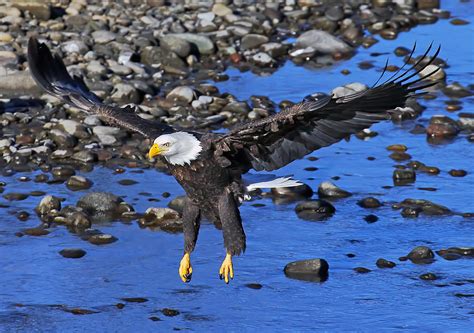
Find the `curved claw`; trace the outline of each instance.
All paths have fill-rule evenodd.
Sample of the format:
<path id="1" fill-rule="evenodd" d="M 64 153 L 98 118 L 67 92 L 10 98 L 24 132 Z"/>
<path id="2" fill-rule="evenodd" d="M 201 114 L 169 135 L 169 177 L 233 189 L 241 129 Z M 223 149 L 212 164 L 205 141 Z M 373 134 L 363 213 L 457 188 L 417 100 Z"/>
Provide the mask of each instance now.
<path id="1" fill-rule="evenodd" d="M 193 270 L 190 261 L 190 255 L 189 253 L 185 253 L 180 263 L 179 271 L 179 275 L 182 281 L 186 283 L 190 282 L 192 277 L 192 272 Z"/>
<path id="2" fill-rule="evenodd" d="M 222 281 L 223 278 L 226 284 L 230 283 L 229 282 L 229 276 L 231 280 L 232 279 L 234 278 L 234 273 L 233 269 L 232 256 L 229 254 L 227 254 L 220 268 L 219 273 L 219 277 Z"/>

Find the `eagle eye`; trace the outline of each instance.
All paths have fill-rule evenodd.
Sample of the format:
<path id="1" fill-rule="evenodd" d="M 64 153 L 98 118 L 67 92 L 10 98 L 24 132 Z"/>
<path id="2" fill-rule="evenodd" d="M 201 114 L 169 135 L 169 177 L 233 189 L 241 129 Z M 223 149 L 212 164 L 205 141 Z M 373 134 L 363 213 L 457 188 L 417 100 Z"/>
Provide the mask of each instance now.
<path id="1" fill-rule="evenodd" d="M 161 145 L 164 147 L 169 147 L 170 145 L 170 143 L 168 142 L 164 143 Z"/>

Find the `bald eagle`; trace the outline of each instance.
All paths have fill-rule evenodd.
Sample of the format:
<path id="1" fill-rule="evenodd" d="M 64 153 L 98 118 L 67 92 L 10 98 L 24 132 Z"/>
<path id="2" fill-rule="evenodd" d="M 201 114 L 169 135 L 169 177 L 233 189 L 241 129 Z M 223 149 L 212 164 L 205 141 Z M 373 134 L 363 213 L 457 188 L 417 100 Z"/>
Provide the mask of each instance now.
<path id="1" fill-rule="evenodd" d="M 149 158 L 160 157 L 187 194 L 182 215 L 184 234 L 184 254 L 179 267 L 179 275 L 183 282 L 190 282 L 192 273 L 190 256 L 195 248 L 202 216 L 222 228 L 226 254 L 218 275 L 228 283 L 234 276 L 232 257 L 245 251 L 246 239 L 239 210 L 239 206 L 248 190 L 241 176 L 252 169 L 270 171 L 278 169 L 318 149 L 335 143 L 382 120 L 389 119 L 393 109 L 404 106 L 408 98 L 417 95 L 417 91 L 435 84 L 422 82 L 422 78 L 411 79 L 429 65 L 439 53 L 439 48 L 431 58 L 427 58 L 430 49 L 408 69 L 402 72 L 403 67 L 385 82 L 364 91 L 341 97 L 326 96 L 304 100 L 269 117 L 240 124 L 223 134 L 179 130 L 162 123 L 144 119 L 137 115 L 132 107 L 117 107 L 105 104 L 89 90 L 81 78 L 69 75 L 63 62 L 57 54 L 53 56 L 46 45 L 31 37 L 29 41 L 27 55 L 30 71 L 37 84 L 50 94 L 79 109 L 96 114 L 107 123 L 140 133 L 152 142 L 149 152 Z M 269 187 L 300 185 L 290 179 L 280 179 L 265 185 Z"/>

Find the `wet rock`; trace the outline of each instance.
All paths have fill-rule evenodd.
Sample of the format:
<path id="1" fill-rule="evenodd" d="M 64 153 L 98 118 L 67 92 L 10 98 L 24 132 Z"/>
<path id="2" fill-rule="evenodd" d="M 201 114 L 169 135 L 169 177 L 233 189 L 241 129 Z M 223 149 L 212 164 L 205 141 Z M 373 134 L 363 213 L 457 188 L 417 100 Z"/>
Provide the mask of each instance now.
<path id="1" fill-rule="evenodd" d="M 96 234 L 98 235 L 93 235 L 90 237 L 88 239 L 89 242 L 95 245 L 101 245 L 110 244 L 116 242 L 118 239 L 115 237 L 111 235 L 107 234 Z"/>
<path id="2" fill-rule="evenodd" d="M 458 122 L 462 129 L 470 131 L 474 131 L 474 113 L 471 113 L 463 112 L 458 114 L 459 118 Z"/>
<path id="3" fill-rule="evenodd" d="M 304 49 L 305 48 L 310 47 L 319 53 L 326 54 L 332 54 L 337 52 L 346 53 L 351 51 L 351 48 L 344 42 L 333 36 L 327 32 L 319 30 L 311 30 L 304 33 L 297 38 L 295 45 L 298 48 Z"/>
<path id="4" fill-rule="evenodd" d="M 146 298 L 140 297 L 128 297 L 124 298 L 121 298 L 122 301 L 133 303 L 144 303 L 150 301 Z"/>
<path id="5" fill-rule="evenodd" d="M 92 182 L 88 179 L 82 176 L 71 176 L 66 183 L 66 186 L 70 189 L 74 191 L 81 190 L 89 189 L 92 185 Z"/>
<path id="6" fill-rule="evenodd" d="M 173 210 L 177 211 L 180 215 L 182 215 L 183 209 L 185 202 L 186 196 L 179 196 L 175 198 L 168 203 L 168 207 Z"/>
<path id="7" fill-rule="evenodd" d="M 79 211 L 76 211 L 69 214 L 65 217 L 65 224 L 73 228 L 81 230 L 89 228 L 93 225 L 88 216 L 88 215 L 83 212 Z"/>
<path id="8" fill-rule="evenodd" d="M 84 126 L 78 122 L 74 120 L 66 119 L 60 119 L 58 128 L 61 129 L 67 133 L 81 139 L 87 138 L 89 136 Z"/>
<path id="9" fill-rule="evenodd" d="M 292 262 L 286 265 L 284 269 L 285 275 L 290 278 L 295 279 L 314 282 L 322 282 L 327 280 L 328 276 L 329 266 L 326 260 L 317 258 L 315 259 L 311 259 Z"/>
<path id="10" fill-rule="evenodd" d="M 60 251 L 59 250 L 59 254 L 65 258 L 71 258 L 76 259 L 84 257 L 86 255 L 86 251 L 83 250 L 78 248 L 68 248 Z"/>
<path id="11" fill-rule="evenodd" d="M 318 188 L 318 193 L 319 197 L 326 198 L 344 198 L 348 197 L 352 195 L 353 194 L 349 192 L 338 187 L 334 184 L 326 181 L 326 182 L 321 183 Z"/>
<path id="12" fill-rule="evenodd" d="M 46 195 L 48 196 L 43 197 L 38 205 L 35 209 L 35 211 L 38 215 L 42 216 L 50 214 L 52 211 L 56 211 L 56 212 L 61 210 L 61 201 L 60 199 L 56 197 L 51 195 Z"/>
<path id="13" fill-rule="evenodd" d="M 370 215 L 365 216 L 364 219 L 367 223 L 373 223 L 377 222 L 379 218 L 377 216 L 373 214 L 368 214 Z"/>
<path id="14" fill-rule="evenodd" d="M 430 121 L 430 123 L 427 129 L 427 135 L 433 137 L 444 138 L 448 138 L 456 136 L 460 132 L 460 128 L 457 122 L 450 118 L 445 116 L 433 116 Z"/>
<path id="15" fill-rule="evenodd" d="M 421 274 L 419 277 L 421 280 L 432 281 L 437 279 L 438 277 L 433 273 L 423 273 L 425 274 Z"/>
<path id="16" fill-rule="evenodd" d="M 403 170 L 401 169 L 395 169 L 393 173 L 393 178 L 394 184 L 398 186 L 401 185 L 405 185 L 413 183 L 416 181 L 416 174 L 414 170 L 408 169 Z"/>
<path id="17" fill-rule="evenodd" d="M 21 201 L 27 199 L 29 195 L 24 193 L 23 193 L 11 192 L 13 193 L 8 193 L 3 195 L 3 198 L 9 201 Z"/>
<path id="18" fill-rule="evenodd" d="M 364 208 L 377 208 L 381 206 L 382 205 L 380 201 L 376 198 L 372 197 L 362 198 L 357 204 L 361 207 Z"/>
<path id="19" fill-rule="evenodd" d="M 100 76 L 106 74 L 107 70 L 105 66 L 102 65 L 100 61 L 92 60 L 87 65 L 86 69 L 90 77 L 91 76 Z"/>
<path id="20" fill-rule="evenodd" d="M 271 43 L 265 43 L 260 46 L 260 50 L 265 53 L 274 58 L 280 57 L 286 54 L 288 49 L 286 45 L 279 43 L 273 42 L 269 42 Z"/>
<path id="21" fill-rule="evenodd" d="M 328 202 L 324 200 L 310 200 L 303 202 L 299 203 L 295 208 L 295 210 L 299 218 L 306 220 L 313 221 L 319 221 L 324 220 L 332 216 L 336 211 L 334 207 Z"/>
<path id="22" fill-rule="evenodd" d="M 449 174 L 454 177 L 465 177 L 467 175 L 467 171 L 459 169 L 460 170 L 454 169 L 453 169 L 449 171 Z"/>
<path id="23" fill-rule="evenodd" d="M 148 208 L 142 218 L 137 221 L 141 227 L 150 227 L 154 229 L 156 228 L 162 230 L 170 232 L 181 232 L 183 229 L 182 220 L 181 220 L 178 212 L 172 209 L 168 208 Z"/>
<path id="24" fill-rule="evenodd" d="M 269 55 L 263 52 L 259 52 L 251 57 L 252 61 L 252 62 L 261 67 L 267 67 L 271 65 L 274 61 Z"/>
<path id="25" fill-rule="evenodd" d="M 81 197 L 77 203 L 77 207 L 82 208 L 85 213 L 91 217 L 96 218 L 102 219 L 111 218 L 121 215 L 121 203 L 124 201 L 120 198 L 111 193 L 103 192 L 91 192 Z"/>
<path id="26" fill-rule="evenodd" d="M 55 179 L 60 180 L 65 180 L 71 176 L 75 175 L 75 169 L 70 166 L 64 166 L 66 165 L 62 166 L 55 167 L 51 169 L 51 173 Z"/>
<path id="27" fill-rule="evenodd" d="M 198 50 L 200 54 L 206 55 L 213 54 L 215 49 L 214 43 L 212 41 L 209 37 L 202 35 L 195 34 L 191 33 L 178 33 L 176 34 L 170 34 L 171 36 L 183 39 L 184 40 L 195 46 Z"/>
<path id="28" fill-rule="evenodd" d="M 35 227 L 37 228 L 33 228 L 23 229 L 22 231 L 25 235 L 34 236 L 42 236 L 47 235 L 50 233 L 49 231 L 45 229 L 40 227 Z"/>
<path id="29" fill-rule="evenodd" d="M 450 23 L 453 25 L 466 25 L 470 23 L 469 21 L 463 19 L 457 18 L 455 18 L 450 21 Z"/>
<path id="30" fill-rule="evenodd" d="M 191 51 L 191 47 L 190 43 L 183 39 L 172 35 L 164 35 L 159 38 L 160 42 L 160 46 L 164 49 L 173 52 L 179 56 L 184 58 L 188 56 L 189 55 Z"/>
<path id="31" fill-rule="evenodd" d="M 405 161 L 410 159 L 413 157 L 409 154 L 404 152 L 394 152 L 388 156 L 395 161 L 401 162 L 399 161 Z"/>
<path id="32" fill-rule="evenodd" d="M 241 49 L 243 50 L 254 49 L 258 48 L 261 45 L 268 42 L 268 37 L 264 36 L 265 35 L 252 34 L 248 34 L 243 37 L 241 41 Z"/>
<path id="33" fill-rule="evenodd" d="M 99 31 L 94 31 L 92 34 L 92 39 L 93 37 L 95 43 L 98 44 L 106 44 L 116 39 L 116 34 L 110 31 L 104 30 L 97 30 Z"/>
<path id="34" fill-rule="evenodd" d="M 363 267 L 357 267 L 353 269 L 355 270 L 354 271 L 360 274 L 366 274 L 371 272 L 371 270 L 367 268 Z"/>
<path id="35" fill-rule="evenodd" d="M 474 248 L 470 247 L 453 247 L 446 249 L 442 249 L 438 251 L 435 252 L 446 260 L 455 260 L 463 258 L 474 258 Z"/>
<path id="36" fill-rule="evenodd" d="M 281 197 L 302 198 L 308 198 L 312 196 L 313 195 L 313 191 L 310 186 L 309 186 L 305 184 L 302 185 L 293 187 L 281 188 L 275 188 L 271 189 L 271 194 L 276 197 Z"/>
<path id="37" fill-rule="evenodd" d="M 96 161 L 97 161 L 97 156 L 96 154 L 92 152 L 87 150 L 83 150 L 73 154 L 71 157 L 74 160 L 83 163 L 92 163 Z"/>
<path id="38" fill-rule="evenodd" d="M 432 263 L 434 260 L 434 255 L 433 251 L 429 248 L 425 246 L 418 246 L 413 249 L 407 256 L 408 259 L 417 264 L 425 264 Z"/>
<path id="39" fill-rule="evenodd" d="M 164 315 L 168 317 L 173 317 L 178 315 L 181 313 L 177 310 L 168 308 L 163 308 L 161 311 L 163 314 Z"/>
<path id="40" fill-rule="evenodd" d="M 387 147 L 387 150 L 392 151 L 404 152 L 408 150 L 407 146 L 400 144 L 395 144 Z"/>
<path id="41" fill-rule="evenodd" d="M 195 92 L 194 91 L 191 87 L 185 86 L 175 87 L 171 92 L 167 93 L 169 94 L 165 97 L 170 100 L 177 100 L 182 101 L 188 103 L 188 104 L 192 102 L 195 96 Z"/>
<path id="42" fill-rule="evenodd" d="M 447 96 L 453 98 L 462 98 L 467 97 L 473 95 L 473 93 L 470 89 L 463 86 L 459 83 L 457 82 L 453 82 L 455 83 L 450 84 L 443 88 L 442 89 L 443 93 Z"/>
<path id="43" fill-rule="evenodd" d="M 257 283 L 249 283 L 245 285 L 247 287 L 251 289 L 258 290 L 262 289 L 263 286 L 261 284 Z"/>
<path id="44" fill-rule="evenodd" d="M 386 259 L 381 258 L 376 261 L 376 266 L 379 268 L 393 268 L 397 265 L 394 262 L 386 260 Z"/>
<path id="45" fill-rule="evenodd" d="M 74 147 L 77 143 L 77 139 L 73 136 L 65 132 L 58 129 L 51 129 L 53 130 L 49 131 L 49 135 L 54 142 L 55 143 L 60 147 L 65 147 L 70 148 Z"/>
<path id="46" fill-rule="evenodd" d="M 405 208 L 405 207 L 412 208 L 420 208 L 423 214 L 433 216 L 449 215 L 452 214 L 451 210 L 446 207 L 432 202 L 427 200 L 421 199 L 404 199 L 398 206 Z"/>
<path id="47" fill-rule="evenodd" d="M 421 212 L 422 212 L 422 208 L 420 207 L 404 207 L 401 212 L 401 216 L 405 218 L 414 218 L 418 217 Z"/>

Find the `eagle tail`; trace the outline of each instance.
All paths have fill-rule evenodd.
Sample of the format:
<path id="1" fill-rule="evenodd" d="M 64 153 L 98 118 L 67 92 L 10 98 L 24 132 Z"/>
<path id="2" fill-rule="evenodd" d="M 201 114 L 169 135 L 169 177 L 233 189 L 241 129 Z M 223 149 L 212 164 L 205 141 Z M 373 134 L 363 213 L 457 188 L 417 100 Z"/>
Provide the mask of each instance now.
<path id="1" fill-rule="evenodd" d="M 50 94 L 62 100 L 67 103 L 85 111 L 89 111 L 92 108 L 101 104 L 100 98 L 90 91 L 80 77 L 75 76 L 72 78 L 69 74 L 62 60 L 57 54 L 53 56 L 47 46 L 43 43 L 39 43 L 36 38 L 30 38 L 28 45 L 27 58 L 31 74 L 37 84 Z"/>
<path id="2" fill-rule="evenodd" d="M 294 187 L 298 186 L 303 185 L 302 183 L 289 177 L 279 177 L 281 178 L 277 178 L 270 181 L 255 183 L 248 185 L 247 188 L 246 188 L 248 192 L 252 191 L 256 189 L 271 188 L 279 188 Z"/>

